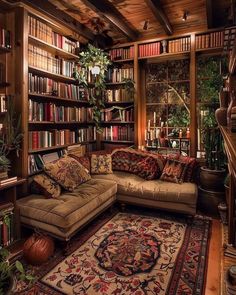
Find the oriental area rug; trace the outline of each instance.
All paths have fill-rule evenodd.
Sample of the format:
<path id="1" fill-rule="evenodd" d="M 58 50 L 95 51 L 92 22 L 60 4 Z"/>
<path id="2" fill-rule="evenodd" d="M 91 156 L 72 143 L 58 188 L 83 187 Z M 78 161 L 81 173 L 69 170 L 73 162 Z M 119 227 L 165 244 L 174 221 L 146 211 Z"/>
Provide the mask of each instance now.
<path id="1" fill-rule="evenodd" d="M 211 227 L 211 222 L 208 218 L 199 217 L 191 218 L 175 217 L 155 214 L 155 216 L 130 213 L 116 213 L 113 217 L 106 221 L 89 236 L 83 233 L 70 255 L 54 265 L 41 279 L 37 285 L 42 294 L 68 294 L 91 295 L 95 294 L 114 295 L 141 295 L 145 294 L 176 295 L 199 295 L 204 294 L 207 261 Z"/>

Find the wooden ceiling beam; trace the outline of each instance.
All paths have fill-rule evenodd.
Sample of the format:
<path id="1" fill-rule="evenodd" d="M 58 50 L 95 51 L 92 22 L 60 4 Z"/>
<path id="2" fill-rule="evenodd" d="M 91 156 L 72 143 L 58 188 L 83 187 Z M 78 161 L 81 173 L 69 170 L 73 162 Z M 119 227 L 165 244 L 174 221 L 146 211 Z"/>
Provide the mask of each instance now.
<path id="1" fill-rule="evenodd" d="M 207 19 L 207 23 L 208 29 L 213 28 L 213 13 L 212 0 L 206 0 L 206 9 Z"/>
<path id="2" fill-rule="evenodd" d="M 82 36 L 88 40 L 92 40 L 96 37 L 95 36 L 91 30 L 72 17 L 66 13 L 60 10 L 54 5 L 47 1 L 29 0 L 21 0 L 22 2 L 27 4 L 32 7 L 41 11 L 63 23 L 67 26 L 74 30 L 75 30 Z"/>
<path id="3" fill-rule="evenodd" d="M 137 40 L 138 36 L 139 35 L 137 31 L 133 29 L 128 25 L 123 21 L 125 21 L 123 15 L 107 0 L 82 0 L 84 4 L 94 11 L 102 17 L 114 28 L 120 32 L 128 38 L 128 40 L 133 41 Z"/>
<path id="4" fill-rule="evenodd" d="M 169 20 L 164 11 L 159 0 L 145 0 L 145 1 L 149 7 L 152 11 L 154 15 L 165 31 L 167 35 L 172 35 L 173 33 L 173 29 L 169 21 Z"/>

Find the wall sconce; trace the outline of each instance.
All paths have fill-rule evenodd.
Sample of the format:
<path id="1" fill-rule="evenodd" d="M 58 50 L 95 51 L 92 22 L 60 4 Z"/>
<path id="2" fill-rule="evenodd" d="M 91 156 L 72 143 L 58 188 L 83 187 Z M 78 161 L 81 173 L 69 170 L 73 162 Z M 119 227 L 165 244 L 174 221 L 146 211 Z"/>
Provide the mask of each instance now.
<path id="1" fill-rule="evenodd" d="M 185 10 L 182 17 L 182 21 L 186 21 L 188 16 L 188 12 L 186 11 Z"/>

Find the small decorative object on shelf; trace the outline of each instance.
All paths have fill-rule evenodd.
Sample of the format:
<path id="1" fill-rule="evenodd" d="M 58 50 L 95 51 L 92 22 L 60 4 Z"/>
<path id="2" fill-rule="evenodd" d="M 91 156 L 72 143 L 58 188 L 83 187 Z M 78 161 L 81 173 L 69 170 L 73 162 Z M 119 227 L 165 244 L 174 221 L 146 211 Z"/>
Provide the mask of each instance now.
<path id="1" fill-rule="evenodd" d="M 228 92 L 224 91 L 224 90 L 222 86 L 219 94 L 220 108 L 218 108 L 215 112 L 216 121 L 217 121 L 219 125 L 226 126 L 227 126 L 227 118 L 228 100 Z"/>

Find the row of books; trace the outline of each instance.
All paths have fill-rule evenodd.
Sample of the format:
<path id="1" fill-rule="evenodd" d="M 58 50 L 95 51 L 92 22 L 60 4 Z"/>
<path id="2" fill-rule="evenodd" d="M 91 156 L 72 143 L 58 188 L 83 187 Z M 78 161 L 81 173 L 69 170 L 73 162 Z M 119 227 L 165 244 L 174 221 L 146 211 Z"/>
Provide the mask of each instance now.
<path id="1" fill-rule="evenodd" d="M 0 94 L 0 112 L 6 112 L 7 110 L 7 98 L 5 94 Z"/>
<path id="2" fill-rule="evenodd" d="M 217 47 L 223 47 L 224 35 L 223 31 L 219 32 L 213 32 L 196 36 L 196 49 L 214 48 Z"/>
<path id="3" fill-rule="evenodd" d="M 52 28 L 45 23 L 39 20 L 34 17 L 29 15 L 28 18 L 29 35 L 30 35 L 39 39 L 46 42 L 47 43 L 53 45 L 66 51 L 70 53 L 76 54 L 78 52 L 78 48 L 80 47 L 79 41 L 73 41 L 70 39 L 64 36 L 53 31 Z"/>
<path id="4" fill-rule="evenodd" d="M 11 33 L 10 31 L 3 28 L 0 28 L 0 46 L 3 48 L 10 49 L 12 47 L 11 42 Z"/>
<path id="5" fill-rule="evenodd" d="M 42 77 L 29 72 L 28 81 L 29 89 L 29 93 L 33 93 L 44 94 L 53 95 L 64 98 L 74 100 L 83 101 L 87 101 L 88 99 L 88 93 L 87 89 L 77 85 L 64 83 L 56 81 L 52 79 L 46 77 Z"/>
<path id="6" fill-rule="evenodd" d="M 113 68 L 109 68 L 106 74 L 106 78 L 107 82 L 111 82 L 114 83 L 119 82 L 123 82 L 124 79 L 134 79 L 134 71 L 133 67 L 125 68 L 119 68 L 115 67 Z"/>
<path id="7" fill-rule="evenodd" d="M 168 43 L 168 53 L 174 53 L 181 52 L 190 51 L 190 37 L 184 37 L 177 39 L 173 40 L 169 40 Z"/>
<path id="8" fill-rule="evenodd" d="M 83 107 L 67 107 L 59 105 L 59 106 L 53 103 L 40 103 L 31 99 L 29 99 L 29 122 L 33 122 L 37 121 L 41 122 L 45 121 L 54 122 L 88 122 L 93 120 L 93 115 L 92 108 L 88 107 L 89 108 Z"/>
<path id="9" fill-rule="evenodd" d="M 40 131 L 29 131 L 29 148 L 30 150 L 34 150 L 43 148 L 47 148 L 56 146 L 60 146 L 91 141 L 95 141 L 96 139 L 96 127 L 90 126 L 87 128 L 82 128 L 74 130 L 66 129 L 58 130 L 56 129 Z"/>
<path id="10" fill-rule="evenodd" d="M 133 59 L 134 57 L 134 46 L 129 46 L 131 47 L 123 48 L 112 49 L 108 51 L 110 58 L 112 61 L 117 60 Z"/>
<path id="11" fill-rule="evenodd" d="M 76 63 L 75 62 L 66 60 L 62 58 L 57 57 L 50 53 L 38 47 L 31 44 L 29 44 L 28 49 L 29 66 L 31 66 L 39 68 L 50 72 L 68 77 L 72 77 L 74 71 L 76 67 Z"/>
<path id="12" fill-rule="evenodd" d="M 12 203 L 5 203 L 0 205 L 0 247 L 6 247 L 10 245 L 14 240 L 14 212 L 13 214 L 14 207 Z"/>
<path id="13" fill-rule="evenodd" d="M 151 43 L 145 44 L 140 44 L 139 47 L 139 57 L 152 56 L 159 55 L 161 53 L 160 50 L 160 42 L 155 42 Z"/>
<path id="14" fill-rule="evenodd" d="M 116 141 L 118 140 L 123 141 L 133 141 L 134 137 L 134 128 L 131 126 L 111 126 L 109 127 L 105 127 L 103 131 L 103 140 Z"/>
<path id="15" fill-rule="evenodd" d="M 101 115 L 101 121 L 107 122 L 111 121 L 130 122 L 134 121 L 134 111 L 133 107 L 122 108 L 116 106 L 111 108 L 102 110 Z"/>
<path id="16" fill-rule="evenodd" d="M 123 88 L 120 88 L 116 89 L 106 89 L 105 92 L 105 100 L 108 102 L 112 102 L 129 101 L 133 100 L 133 97 L 130 97 L 130 95 L 127 91 L 127 90 Z"/>

